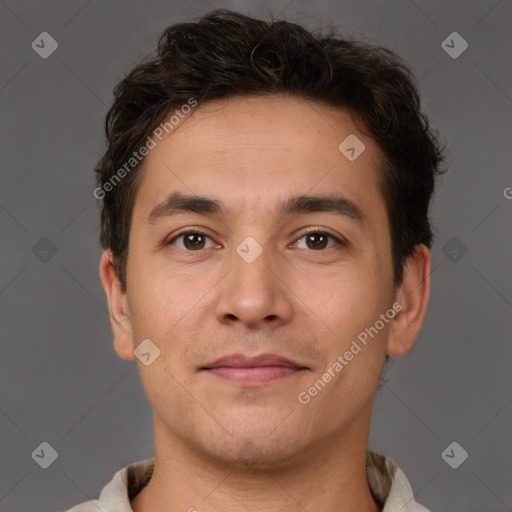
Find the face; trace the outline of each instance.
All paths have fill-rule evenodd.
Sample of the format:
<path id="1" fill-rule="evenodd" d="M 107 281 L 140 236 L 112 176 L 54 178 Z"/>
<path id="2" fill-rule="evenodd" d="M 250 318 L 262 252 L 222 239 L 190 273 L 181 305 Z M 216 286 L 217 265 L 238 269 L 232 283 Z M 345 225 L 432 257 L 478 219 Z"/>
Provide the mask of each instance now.
<path id="1" fill-rule="evenodd" d="M 147 155 L 135 198 L 129 242 L 126 295 L 121 295 L 121 317 L 114 329 L 115 349 L 123 359 L 133 359 L 133 350 L 147 338 L 161 353 L 149 366 L 137 360 L 142 383 L 154 412 L 155 429 L 170 442 L 182 442 L 201 453 L 224 461 L 270 465 L 296 458 L 337 438 L 349 437 L 369 421 L 371 402 L 394 331 L 393 305 L 398 296 L 393 284 L 389 223 L 378 181 L 378 169 L 383 157 L 375 143 L 358 130 L 347 110 L 330 110 L 299 99 L 272 97 L 215 101 L 200 107 Z M 366 149 L 351 162 L 337 147 L 348 135 L 356 135 Z"/>

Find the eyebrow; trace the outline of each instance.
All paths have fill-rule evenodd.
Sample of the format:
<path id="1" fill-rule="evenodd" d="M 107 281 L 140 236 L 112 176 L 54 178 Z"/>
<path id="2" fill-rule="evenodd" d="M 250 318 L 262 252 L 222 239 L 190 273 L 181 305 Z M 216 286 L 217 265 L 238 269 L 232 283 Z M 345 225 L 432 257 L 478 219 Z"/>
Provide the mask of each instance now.
<path id="1" fill-rule="evenodd" d="M 277 210 L 277 215 L 281 217 L 296 214 L 315 213 L 319 212 L 332 213 L 347 217 L 356 221 L 362 225 L 367 223 L 367 219 L 360 207 L 347 198 L 335 195 L 323 195 L 319 196 L 305 195 L 297 195 L 282 201 Z M 190 195 L 179 192 L 172 192 L 165 200 L 154 207 L 148 217 L 148 222 L 152 224 L 160 219 L 182 213 L 196 213 L 206 215 L 214 215 L 221 216 L 225 214 L 225 209 L 222 202 L 216 199 L 202 196 Z"/>

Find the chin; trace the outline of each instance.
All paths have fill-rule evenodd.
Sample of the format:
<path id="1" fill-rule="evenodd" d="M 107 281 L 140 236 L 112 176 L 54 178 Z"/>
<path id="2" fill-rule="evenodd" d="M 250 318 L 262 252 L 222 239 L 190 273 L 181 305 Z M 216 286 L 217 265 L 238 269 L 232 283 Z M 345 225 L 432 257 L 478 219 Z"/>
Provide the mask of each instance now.
<path id="1" fill-rule="evenodd" d="M 223 446 L 222 449 L 215 450 L 215 446 L 209 446 L 210 456 L 222 463 L 241 469 L 268 471 L 270 469 L 277 469 L 279 466 L 284 467 L 290 464 L 296 454 L 292 446 L 286 446 L 281 443 L 278 448 L 275 444 L 264 440 L 247 440 L 231 441 L 230 446 Z"/>
<path id="2" fill-rule="evenodd" d="M 291 464 L 300 451 L 306 449 L 307 439 L 294 437 L 301 430 L 290 425 L 281 425 L 282 428 L 277 428 L 279 421 L 271 425 L 267 423 L 254 424 L 250 423 L 242 425 L 238 423 L 237 428 L 230 428 L 228 433 L 219 427 L 215 432 L 208 432 L 196 433 L 201 439 L 196 438 L 197 443 L 203 445 L 203 452 L 209 457 L 221 463 L 241 469 L 264 470 L 275 469 L 280 466 L 284 467 Z"/>

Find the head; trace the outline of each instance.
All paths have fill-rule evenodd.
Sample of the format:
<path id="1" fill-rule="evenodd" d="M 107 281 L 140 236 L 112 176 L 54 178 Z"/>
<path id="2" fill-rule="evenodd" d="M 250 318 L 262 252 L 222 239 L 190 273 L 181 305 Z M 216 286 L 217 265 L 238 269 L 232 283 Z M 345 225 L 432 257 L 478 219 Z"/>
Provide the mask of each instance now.
<path id="1" fill-rule="evenodd" d="M 102 200 L 100 241 L 104 249 L 100 272 L 109 303 L 116 352 L 126 360 L 134 359 L 134 348 L 148 338 L 162 353 L 149 367 L 139 363 L 143 384 L 160 426 L 224 459 L 257 450 L 263 463 L 292 456 L 293 450 L 306 449 L 369 414 L 368 406 L 388 355 L 400 356 L 410 349 L 422 324 L 428 300 L 432 232 L 428 216 L 435 180 L 444 157 L 437 140 L 421 110 L 417 86 L 407 66 L 389 50 L 334 35 L 315 35 L 292 22 L 259 20 L 235 13 L 216 11 L 195 22 L 172 25 L 161 36 L 156 56 L 134 68 L 114 89 L 115 98 L 106 120 L 107 149 L 97 167 L 98 185 L 94 195 Z M 280 383 L 251 387 L 226 382 L 203 369 L 216 358 L 233 353 L 255 354 L 275 352 L 305 368 Z M 355 135 L 357 158 L 349 159 L 342 142 Z M 307 235 L 307 227 L 316 227 L 321 233 Z M 301 438 L 284 443 L 292 431 Z M 283 411 L 296 411 L 284 422 Z M 306 392 L 318 380 L 317 391 Z"/>

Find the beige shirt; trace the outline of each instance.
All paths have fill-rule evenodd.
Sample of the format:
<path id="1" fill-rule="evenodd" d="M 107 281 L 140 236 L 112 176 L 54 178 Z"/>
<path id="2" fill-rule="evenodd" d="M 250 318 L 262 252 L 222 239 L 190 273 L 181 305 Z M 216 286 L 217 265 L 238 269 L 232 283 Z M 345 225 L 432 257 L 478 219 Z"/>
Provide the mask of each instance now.
<path id="1" fill-rule="evenodd" d="M 405 475 L 392 459 L 372 450 L 368 450 L 366 463 L 368 480 L 370 489 L 375 499 L 383 507 L 383 512 L 430 512 L 426 508 L 416 502 L 410 485 Z M 94 500 L 83 503 L 74 507 L 66 512 L 133 512 L 129 502 L 148 484 L 153 472 L 154 460 L 153 458 L 131 464 L 118 471 L 113 478 L 103 489 L 98 500 Z"/>

